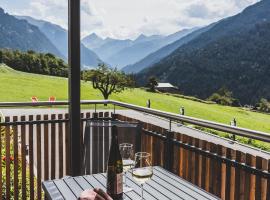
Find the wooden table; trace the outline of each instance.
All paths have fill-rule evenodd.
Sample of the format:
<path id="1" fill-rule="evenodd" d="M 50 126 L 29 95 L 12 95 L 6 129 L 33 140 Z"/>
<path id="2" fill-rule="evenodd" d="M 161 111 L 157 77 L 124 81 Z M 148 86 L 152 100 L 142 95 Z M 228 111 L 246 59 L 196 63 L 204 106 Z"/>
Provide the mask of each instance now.
<path id="1" fill-rule="evenodd" d="M 154 167 L 154 174 L 151 180 L 147 182 L 144 186 L 144 199 L 149 200 L 155 199 L 162 200 L 173 199 L 171 200 L 185 199 L 183 200 L 196 199 L 201 200 L 208 199 L 215 200 L 219 198 L 212 195 L 194 185 L 164 169 L 160 167 Z M 90 175 L 75 177 L 70 177 L 58 180 L 46 181 L 42 184 L 45 194 L 48 199 L 59 200 L 63 199 L 70 200 L 77 200 L 83 190 L 96 187 L 101 188 L 106 191 L 105 187 L 106 185 L 106 174 L 96 174 L 94 175 Z M 127 184 L 135 189 L 134 190 L 125 194 L 123 199 L 130 199 L 135 200 L 140 199 L 140 187 L 135 181 L 129 172 L 127 175 Z"/>

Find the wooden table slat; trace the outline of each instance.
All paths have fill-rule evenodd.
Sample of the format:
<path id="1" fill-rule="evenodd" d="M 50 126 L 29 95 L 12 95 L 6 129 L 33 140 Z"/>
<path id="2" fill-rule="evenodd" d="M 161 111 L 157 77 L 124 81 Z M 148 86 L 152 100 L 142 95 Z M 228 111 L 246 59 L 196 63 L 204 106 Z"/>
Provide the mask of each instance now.
<path id="1" fill-rule="evenodd" d="M 58 199 L 59 200 L 64 200 L 64 198 L 56 186 L 53 181 L 45 181 L 47 182 L 43 182 L 43 191 L 44 189 L 45 193 L 49 193 L 51 195 L 46 197 L 50 200 Z"/>
<path id="2" fill-rule="evenodd" d="M 56 186 L 58 189 L 60 193 L 61 193 L 65 200 L 70 200 L 77 199 L 76 196 L 70 189 L 63 180 L 59 179 L 61 180 L 55 180 L 53 181 Z"/>
<path id="3" fill-rule="evenodd" d="M 89 189 L 93 189 L 94 187 L 89 184 L 82 176 L 78 176 L 80 177 L 74 177 L 74 179 L 83 189 L 84 190 Z"/>
<path id="4" fill-rule="evenodd" d="M 68 185 L 70 189 L 73 193 L 78 198 L 83 191 L 82 187 L 71 177 L 69 178 L 64 179 L 64 182 Z"/>
<path id="5" fill-rule="evenodd" d="M 194 185 L 166 170 L 160 167 L 154 167 L 154 174 L 152 178 L 148 182 L 144 184 L 144 199 L 151 200 L 164 200 L 168 199 L 179 200 L 188 199 L 211 200 L 215 200 L 220 199 L 212 195 Z M 100 188 L 106 191 L 106 174 L 95 174 L 93 175 L 89 175 L 56 180 L 52 181 L 47 181 L 43 182 L 43 187 L 45 194 L 48 199 L 58 199 L 77 200 L 83 190 L 96 188 Z M 141 188 L 139 184 L 132 178 L 132 174 L 129 172 L 127 175 L 127 184 L 134 190 L 125 194 L 125 199 L 136 200 L 140 198 Z"/>
<path id="6" fill-rule="evenodd" d="M 159 172 L 171 179 L 168 181 L 175 181 L 181 188 L 185 187 L 185 189 L 188 193 L 192 193 L 198 195 L 200 195 L 200 198 L 203 199 L 203 198 L 208 199 L 214 200 L 218 198 L 214 196 L 209 193 L 208 193 L 200 188 L 186 181 L 180 177 L 177 176 L 171 173 L 160 167 L 155 167 L 154 174 L 158 172 Z"/>

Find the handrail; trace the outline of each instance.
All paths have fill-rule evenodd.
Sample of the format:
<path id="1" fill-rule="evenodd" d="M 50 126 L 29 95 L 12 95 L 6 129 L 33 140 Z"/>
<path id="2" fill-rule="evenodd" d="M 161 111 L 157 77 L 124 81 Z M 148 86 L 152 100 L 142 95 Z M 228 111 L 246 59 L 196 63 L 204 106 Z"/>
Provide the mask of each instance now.
<path id="1" fill-rule="evenodd" d="M 258 140 L 266 142 L 270 142 L 270 133 L 267 133 L 244 128 L 230 126 L 225 124 L 215 122 L 196 118 L 180 115 L 172 113 L 144 107 L 136 105 L 121 102 L 113 100 L 82 100 L 81 103 L 82 105 L 97 104 L 110 104 L 121 107 L 131 109 L 137 111 L 143 112 L 172 120 L 180 121 L 209 128 L 233 134 Z M 67 101 L 57 101 L 53 102 L 45 101 L 39 102 L 1 102 L 0 107 L 22 107 L 29 106 L 33 107 L 40 106 L 65 105 L 67 105 L 70 103 Z"/>

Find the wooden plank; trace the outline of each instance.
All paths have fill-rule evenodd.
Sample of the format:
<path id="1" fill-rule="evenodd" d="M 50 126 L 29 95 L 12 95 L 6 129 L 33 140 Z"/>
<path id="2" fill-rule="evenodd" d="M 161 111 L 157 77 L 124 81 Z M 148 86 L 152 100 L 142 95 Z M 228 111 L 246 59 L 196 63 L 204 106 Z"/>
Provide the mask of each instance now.
<path id="1" fill-rule="evenodd" d="M 163 167 L 164 167 L 165 160 L 164 157 L 164 153 L 163 153 L 165 149 L 165 142 L 161 140 L 159 140 L 160 146 L 160 166 Z M 163 136 L 165 132 L 165 129 L 164 128 L 160 128 L 160 132 Z"/>
<path id="2" fill-rule="evenodd" d="M 226 179 L 225 194 L 225 198 L 226 200 L 230 200 L 230 195 L 231 191 L 230 193 L 231 187 L 231 166 L 228 164 L 226 164 Z M 226 158 L 230 159 L 232 158 L 231 153 L 231 149 L 227 148 L 226 149 Z"/>
<path id="3" fill-rule="evenodd" d="M 36 136 L 37 152 L 37 195 L 38 199 L 41 199 L 42 197 L 42 187 L 41 183 L 42 175 L 41 158 L 41 126 L 42 125 L 38 124 L 36 126 Z M 41 120 L 41 116 L 39 115 L 37 115 L 36 118 L 37 121 L 39 121 Z"/>
<path id="4" fill-rule="evenodd" d="M 262 199 L 262 184 L 261 180 L 262 180 L 260 176 L 257 175 L 256 177 L 255 190 L 255 199 Z M 257 169 L 261 170 L 262 168 L 262 158 L 258 156 L 256 158 L 256 169 Z"/>
<path id="5" fill-rule="evenodd" d="M 194 197 L 196 195 L 197 197 L 200 196 L 202 200 L 203 198 L 203 197 L 194 193 L 195 192 L 191 190 L 187 187 L 186 187 L 179 182 L 178 182 L 173 179 L 171 179 L 164 174 L 161 173 L 157 170 L 158 171 L 154 171 L 154 175 L 151 180 L 152 180 L 150 184 L 158 190 L 159 190 L 171 199 L 199 199 Z M 170 191 L 170 193 L 163 191 L 160 189 L 165 189 Z"/>
<path id="6" fill-rule="evenodd" d="M 234 200 L 235 188 L 235 169 L 234 167 L 230 167 L 231 169 L 230 185 L 230 199 L 233 200 Z M 234 160 L 236 159 L 236 152 L 235 150 L 231 150 L 231 159 Z"/>
<path id="7" fill-rule="evenodd" d="M 198 198 L 196 199 L 204 199 L 202 198 L 211 199 L 218 199 L 215 196 L 209 193 L 208 193 L 200 188 L 195 186 L 189 182 L 185 180 L 158 166 L 155 166 L 154 169 L 154 174 L 158 175 L 157 176 L 161 177 L 175 187 L 181 189 L 187 193 L 192 194 Z"/>
<path id="8" fill-rule="evenodd" d="M 22 195 L 21 197 L 23 200 L 26 199 L 27 184 L 26 181 L 26 129 L 25 125 L 21 125 L 21 147 L 22 163 L 22 180 L 21 178 L 22 186 Z M 21 116 L 21 121 L 25 121 L 25 116 Z"/>
<path id="9" fill-rule="evenodd" d="M 10 185 L 11 187 L 10 182 L 10 126 L 5 126 L 5 144 L 6 142 L 5 151 L 6 151 L 5 153 L 6 155 L 5 154 L 6 171 L 6 199 L 10 199 Z M 10 120 L 10 118 L 9 117 L 5 117 L 5 122 L 9 122 Z"/>
<path id="10" fill-rule="evenodd" d="M 74 177 L 74 180 L 79 184 L 82 189 L 83 187 L 83 190 L 89 189 L 93 189 L 94 187 L 87 182 L 82 176 L 77 176 L 79 177 Z"/>
<path id="11" fill-rule="evenodd" d="M 216 173 L 214 181 L 213 179 L 214 189 L 214 194 L 219 197 L 221 197 L 222 178 L 222 165 L 221 161 L 215 161 L 215 166 L 214 164 L 215 171 Z M 222 145 L 217 145 L 216 147 L 216 151 L 217 155 L 222 156 Z"/>
<path id="12" fill-rule="evenodd" d="M 64 174 L 64 163 L 63 148 L 64 148 L 63 145 L 63 123 L 59 123 L 58 125 L 59 141 L 58 149 L 59 153 L 59 177 L 62 178 Z M 61 120 L 63 119 L 63 114 L 58 114 L 58 119 Z"/>
<path id="13" fill-rule="evenodd" d="M 256 176 L 252 174 L 251 173 L 250 182 L 250 190 L 249 199 L 255 199 L 255 195 L 256 181 Z M 251 165 L 252 167 L 256 167 L 256 158 L 253 156 L 251 156 Z"/>
<path id="14" fill-rule="evenodd" d="M 48 125 L 46 122 L 44 125 L 44 161 L 43 159 L 44 165 L 44 180 L 49 180 L 50 176 L 49 175 L 49 130 Z M 48 120 L 48 115 L 44 115 L 43 119 L 46 121 Z"/>
<path id="15" fill-rule="evenodd" d="M 235 168 L 235 180 L 234 195 L 234 199 L 239 200 L 240 198 L 240 168 Z M 236 163 L 237 162 L 241 162 L 241 153 L 240 151 L 236 151 L 235 156 Z"/>
<path id="16" fill-rule="evenodd" d="M 187 159 L 188 157 L 187 161 L 188 159 L 187 174 L 187 180 L 190 182 L 192 182 L 192 174 L 194 171 L 194 167 L 193 163 L 194 153 L 192 151 L 188 150 L 188 155 Z M 187 141 L 189 145 L 192 145 L 192 137 L 188 136 L 188 141 Z"/>
<path id="17" fill-rule="evenodd" d="M 50 164 L 51 174 L 51 179 L 55 179 L 56 178 L 55 173 L 56 169 L 55 164 L 56 152 L 55 154 L 56 140 L 55 142 L 56 138 L 56 126 L 55 122 L 52 122 L 51 125 L 51 137 L 50 135 L 51 152 L 50 156 L 51 156 L 50 160 L 51 160 Z M 56 115 L 54 114 L 51 115 L 51 120 L 55 120 L 56 119 Z"/>
<path id="18" fill-rule="evenodd" d="M 196 159 L 196 154 L 195 152 L 191 152 L 191 165 L 190 170 L 191 168 L 190 172 L 191 170 L 190 179 L 191 183 L 195 184 L 196 182 L 196 164 L 197 166 Z M 195 138 L 191 137 L 190 142 L 191 142 L 190 146 L 191 145 L 195 147 Z"/>
<path id="19" fill-rule="evenodd" d="M 179 175 L 180 167 L 180 159 L 181 161 L 180 152 L 180 148 L 178 146 L 174 145 L 174 156 L 173 160 L 174 158 L 173 165 L 173 173 L 177 174 L 178 175 Z M 180 140 L 181 134 L 179 133 L 175 133 L 174 136 L 174 138 L 178 141 Z"/>
<path id="20" fill-rule="evenodd" d="M 216 194 L 216 186 L 217 188 L 216 182 L 218 174 L 216 166 L 217 162 L 216 160 L 212 159 L 210 159 L 210 163 L 209 168 L 210 171 L 209 176 L 209 189 L 210 193 L 215 194 Z M 209 145 L 210 149 L 210 152 L 213 153 L 217 153 L 217 146 L 215 144 L 211 143 Z"/>
<path id="21" fill-rule="evenodd" d="M 239 200 L 244 200 L 245 196 L 245 172 L 242 168 L 240 171 L 240 183 Z M 246 161 L 245 153 L 241 152 L 241 158 L 240 160 L 243 165 Z"/>
<path id="22" fill-rule="evenodd" d="M 208 193 L 210 190 L 210 172 L 211 174 L 210 169 L 210 158 L 207 157 L 206 159 L 205 172 L 205 188 L 204 188 Z M 206 151 L 209 152 L 210 150 L 210 143 L 208 142 L 206 142 Z"/>
<path id="23" fill-rule="evenodd" d="M 70 189 L 63 180 L 56 180 L 54 181 L 53 181 L 56 186 L 60 192 L 63 196 L 65 200 L 73 200 L 77 199 L 76 196 Z"/>
<path id="24" fill-rule="evenodd" d="M 227 170 L 226 163 L 222 163 L 221 166 L 221 196 L 220 194 L 221 199 L 224 199 L 222 200 L 226 199 L 226 185 L 227 187 L 226 181 L 226 177 L 227 173 L 226 175 Z M 223 157 L 226 157 L 226 154 L 227 148 L 222 146 L 222 151 L 221 153 Z"/>
<path id="25" fill-rule="evenodd" d="M 200 170 L 199 174 L 200 173 L 199 177 L 200 179 L 198 183 L 199 187 L 203 188 L 204 189 L 205 189 L 206 173 L 205 175 L 206 167 L 206 157 L 204 156 L 200 156 L 199 163 L 200 161 Z M 199 145 L 202 150 L 205 150 L 206 148 L 206 141 L 202 140 L 201 139 Z"/>
<path id="26" fill-rule="evenodd" d="M 69 178 L 63 179 L 63 183 L 64 181 L 68 186 L 72 192 L 76 197 L 77 198 L 79 198 L 81 193 L 83 192 L 83 190 L 77 182 L 71 177 Z"/>
<path id="27" fill-rule="evenodd" d="M 30 124 L 29 127 L 29 168 L 30 178 L 29 176 L 30 182 L 30 199 L 33 200 L 35 199 L 35 193 L 33 189 L 34 187 L 34 151 L 33 136 L 34 138 L 33 131 L 33 125 Z M 33 121 L 33 115 L 30 115 L 29 117 L 29 121 Z"/>
<path id="28" fill-rule="evenodd" d="M 250 189 L 251 185 L 250 184 L 251 178 L 251 174 L 249 172 L 245 172 L 245 185 L 244 198 L 245 200 L 249 200 L 250 194 Z M 252 166 L 252 156 L 250 154 L 246 154 L 245 159 L 245 164 L 248 166 Z"/>
<path id="29" fill-rule="evenodd" d="M 261 188 L 262 186 L 261 193 L 261 199 L 263 200 L 267 200 L 267 179 L 263 178 L 261 180 L 261 186 L 262 184 Z M 262 161 L 262 170 L 267 171 L 268 167 L 268 162 L 267 160 L 263 158 Z"/>
<path id="30" fill-rule="evenodd" d="M 65 165 L 66 169 L 66 175 L 70 174 L 70 156 L 71 158 L 70 149 L 70 134 L 69 121 L 67 122 L 65 122 L 65 157 L 66 161 Z M 65 114 L 65 119 L 69 120 L 69 114 Z"/>
<path id="31" fill-rule="evenodd" d="M 61 194 L 56 186 L 53 181 L 45 181 L 47 182 L 43 182 L 42 185 L 44 191 L 46 196 L 44 199 L 53 200 L 55 199 L 60 200 L 64 200 L 64 198 Z"/>
<path id="32" fill-rule="evenodd" d="M 200 154 L 199 153 L 198 164 L 198 170 L 197 183 L 198 187 L 201 187 L 202 189 L 202 175 L 204 172 L 202 170 L 202 160 L 203 156 Z M 202 140 L 199 140 L 198 148 L 199 147 L 201 150 L 202 148 Z"/>
<path id="33" fill-rule="evenodd" d="M 13 144 L 14 160 L 13 176 L 14 184 L 14 200 L 17 200 L 18 198 L 19 193 L 18 182 L 18 170 L 19 166 L 18 158 L 19 160 L 18 153 L 18 127 L 19 126 L 15 125 L 12 127 L 13 133 Z M 13 122 L 17 122 L 18 121 L 18 117 L 16 116 L 13 117 Z"/>
<path id="34" fill-rule="evenodd" d="M 182 166 L 182 177 L 185 179 L 187 179 L 188 169 L 188 152 L 187 150 L 183 148 L 183 154 L 182 159 L 183 157 Z M 187 143 L 187 140 L 188 136 L 183 134 L 182 137 L 182 141 L 183 143 Z"/>
<path id="35" fill-rule="evenodd" d="M 195 165 L 194 172 L 195 170 L 194 175 L 194 184 L 197 185 L 198 185 L 199 168 L 199 154 L 197 153 L 195 153 Z M 193 140 L 193 146 L 197 147 L 198 149 L 199 145 L 199 139 L 195 138 Z"/>

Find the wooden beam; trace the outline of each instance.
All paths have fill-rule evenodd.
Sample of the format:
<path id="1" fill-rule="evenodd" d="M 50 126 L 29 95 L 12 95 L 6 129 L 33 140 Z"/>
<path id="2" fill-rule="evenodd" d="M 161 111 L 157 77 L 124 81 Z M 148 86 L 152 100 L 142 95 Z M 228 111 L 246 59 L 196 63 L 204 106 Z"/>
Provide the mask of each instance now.
<path id="1" fill-rule="evenodd" d="M 81 170 L 82 160 L 80 138 L 80 120 L 81 122 L 80 115 L 80 0 L 69 0 L 68 15 L 69 24 L 68 35 L 68 45 L 69 77 L 69 108 L 70 130 L 70 153 L 71 157 L 70 162 L 70 175 L 75 176 L 81 175 Z"/>

